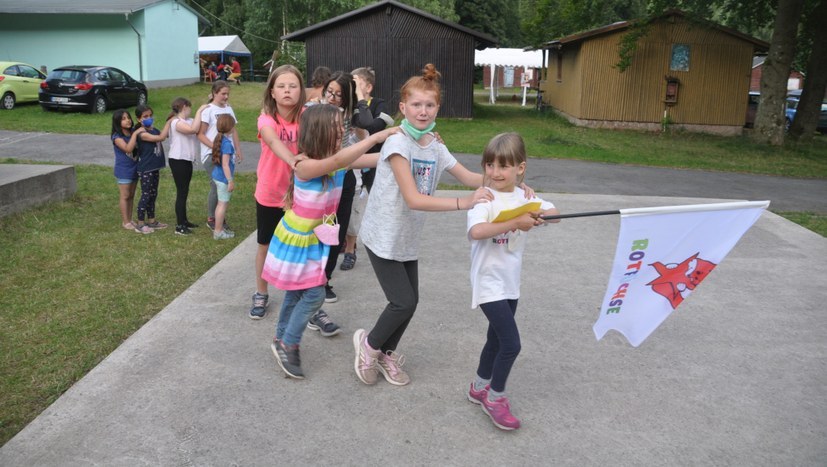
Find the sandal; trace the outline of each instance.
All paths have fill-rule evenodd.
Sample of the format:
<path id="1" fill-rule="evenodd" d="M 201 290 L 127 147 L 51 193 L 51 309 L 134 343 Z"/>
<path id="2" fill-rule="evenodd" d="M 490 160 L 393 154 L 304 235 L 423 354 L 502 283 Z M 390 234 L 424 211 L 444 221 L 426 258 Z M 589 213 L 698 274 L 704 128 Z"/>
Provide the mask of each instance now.
<path id="1" fill-rule="evenodd" d="M 147 223 L 146 225 L 153 229 L 157 230 L 158 229 L 163 229 L 168 227 L 168 224 L 165 224 L 160 222 L 156 220 L 157 221 L 155 221 L 151 223 Z"/>
<path id="2" fill-rule="evenodd" d="M 154 232 L 154 229 L 145 224 L 140 226 L 135 227 L 135 232 L 143 234 L 150 234 Z"/>
<path id="3" fill-rule="evenodd" d="M 122 224 L 122 227 L 127 230 L 135 230 L 136 228 L 135 224 L 131 222 L 127 222 L 127 223 Z"/>
<path id="4" fill-rule="evenodd" d="M 340 267 L 341 270 L 350 270 L 354 268 L 356 260 L 356 255 L 354 250 L 354 253 L 344 253 L 344 258 L 342 263 Z"/>

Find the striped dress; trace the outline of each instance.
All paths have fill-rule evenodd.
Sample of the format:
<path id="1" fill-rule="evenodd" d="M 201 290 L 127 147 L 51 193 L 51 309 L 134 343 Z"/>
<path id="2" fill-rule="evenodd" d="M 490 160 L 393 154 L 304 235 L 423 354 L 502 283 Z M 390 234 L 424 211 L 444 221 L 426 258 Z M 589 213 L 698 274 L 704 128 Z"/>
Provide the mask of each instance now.
<path id="1" fill-rule="evenodd" d="M 303 180 L 296 175 L 295 179 L 292 209 L 287 210 L 276 228 L 269 246 L 262 274 L 262 278 L 275 287 L 284 290 L 303 290 L 326 284 L 325 266 L 329 256 L 330 246 L 320 243 L 312 229 L 321 224 L 323 216 L 335 213 L 341 197 L 342 185 L 346 171 L 342 169 L 327 176 L 327 186 L 322 185 L 324 177 L 319 177 L 309 180 Z"/>

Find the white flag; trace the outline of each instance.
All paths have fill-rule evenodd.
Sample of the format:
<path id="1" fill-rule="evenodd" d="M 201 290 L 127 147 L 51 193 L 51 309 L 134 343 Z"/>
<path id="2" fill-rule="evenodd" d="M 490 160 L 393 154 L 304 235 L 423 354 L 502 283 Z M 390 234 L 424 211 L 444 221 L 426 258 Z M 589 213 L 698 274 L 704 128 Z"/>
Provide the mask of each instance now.
<path id="1" fill-rule="evenodd" d="M 760 201 L 631 209 L 621 210 L 621 227 L 613 267 L 599 317 L 593 328 L 598 341 L 612 328 L 624 335 L 633 347 L 639 346 L 706 277 L 721 262 L 742 236 L 757 220 L 770 201 Z"/>

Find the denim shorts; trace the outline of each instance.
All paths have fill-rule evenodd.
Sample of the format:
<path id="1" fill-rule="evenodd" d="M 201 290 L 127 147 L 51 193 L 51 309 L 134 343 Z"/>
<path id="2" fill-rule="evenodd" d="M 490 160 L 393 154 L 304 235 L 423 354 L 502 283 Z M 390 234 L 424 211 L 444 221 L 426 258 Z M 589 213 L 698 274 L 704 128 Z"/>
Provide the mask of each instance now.
<path id="1" fill-rule="evenodd" d="M 117 184 L 122 185 L 126 185 L 131 184 L 135 182 L 137 182 L 138 178 L 132 179 L 117 178 Z"/>
<path id="2" fill-rule="evenodd" d="M 231 198 L 232 193 L 228 191 L 228 184 L 215 180 L 213 180 L 217 188 L 217 195 L 218 201 L 223 202 L 229 202 Z"/>

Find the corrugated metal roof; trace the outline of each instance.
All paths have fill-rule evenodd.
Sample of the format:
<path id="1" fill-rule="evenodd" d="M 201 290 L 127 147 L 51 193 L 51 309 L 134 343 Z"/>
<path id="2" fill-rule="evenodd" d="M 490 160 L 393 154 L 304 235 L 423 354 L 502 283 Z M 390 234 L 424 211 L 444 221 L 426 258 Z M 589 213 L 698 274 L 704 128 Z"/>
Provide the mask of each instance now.
<path id="1" fill-rule="evenodd" d="M 563 45 L 581 42 L 594 37 L 620 30 L 625 30 L 637 21 L 620 21 L 601 27 L 567 36 L 544 44 L 544 48 L 558 48 Z M 761 51 L 767 51 L 770 44 L 731 28 L 709 21 L 698 18 L 693 18 L 693 20 L 705 25 L 741 39 L 754 45 L 756 50 Z M 688 14 L 680 10 L 670 9 L 651 20 L 661 20 L 670 17 L 675 17 L 688 18 Z"/>
<path id="2" fill-rule="evenodd" d="M 192 12 L 204 23 L 210 24 L 207 19 L 185 3 L 174 0 L 75 0 L 71 1 L 65 0 L 0 0 L 0 13 L 17 14 L 120 14 L 133 13 L 147 8 L 153 5 L 168 1 L 172 1 Z"/>
<path id="3" fill-rule="evenodd" d="M 493 46 L 497 44 L 497 39 L 491 36 L 443 19 L 439 17 L 393 0 L 384 0 L 327 20 L 281 37 L 282 40 L 303 41 L 309 36 L 321 29 L 328 27 L 336 23 L 349 20 L 367 14 L 371 14 L 374 10 L 384 7 L 392 7 L 399 8 L 429 19 L 470 35 L 477 39 L 480 44 L 479 48 L 483 48 Z"/>

